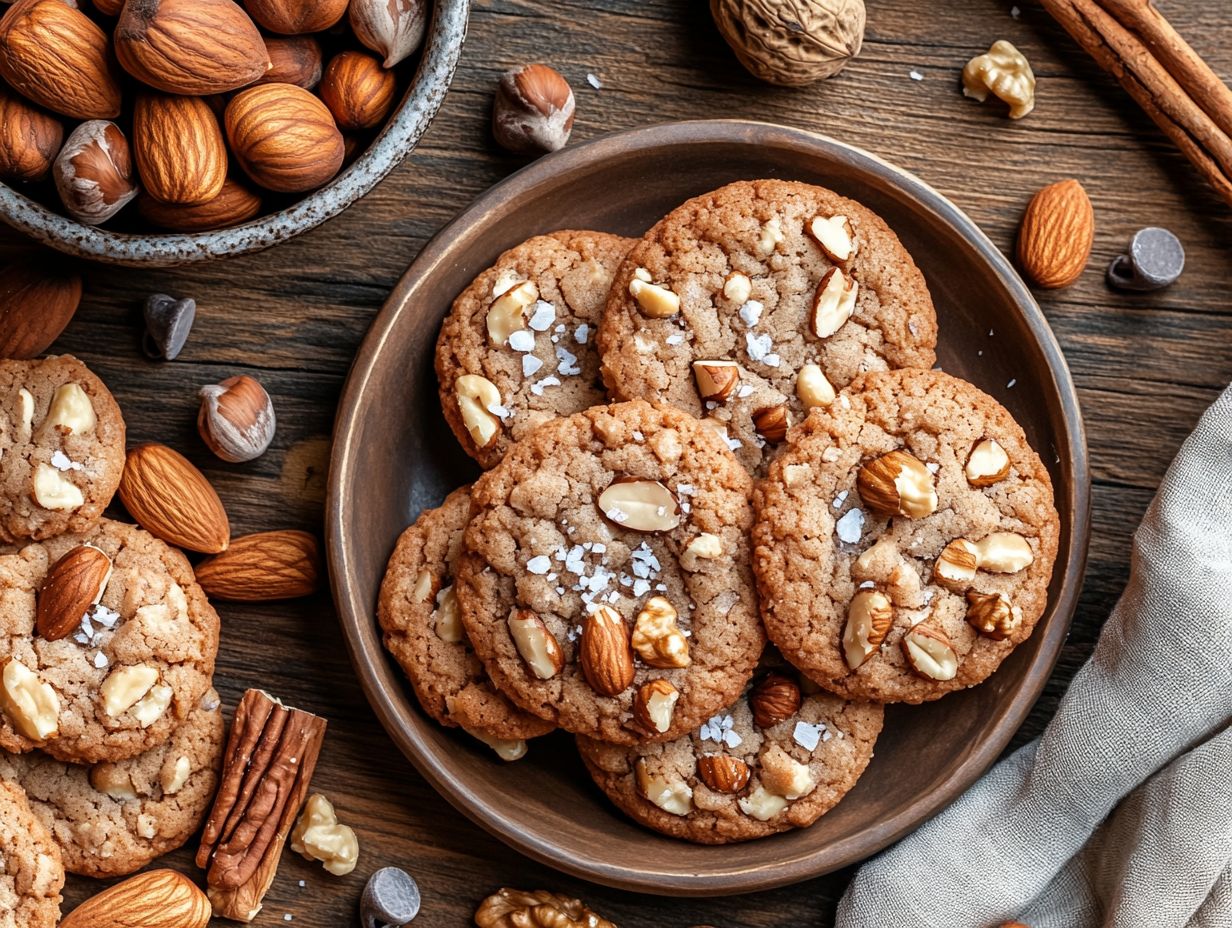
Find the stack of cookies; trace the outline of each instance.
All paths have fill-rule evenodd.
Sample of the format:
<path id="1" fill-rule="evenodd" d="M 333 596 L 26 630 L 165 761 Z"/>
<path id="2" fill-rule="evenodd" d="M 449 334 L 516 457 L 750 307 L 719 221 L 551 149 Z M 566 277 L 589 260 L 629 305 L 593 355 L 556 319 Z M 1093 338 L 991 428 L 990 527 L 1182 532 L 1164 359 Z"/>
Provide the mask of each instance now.
<path id="1" fill-rule="evenodd" d="M 405 671 L 426 712 L 443 725 L 460 727 L 510 761 L 524 756 L 527 740 L 558 727 L 573 734 L 594 782 L 623 811 L 654 830 L 696 842 L 724 844 L 809 825 L 844 797 L 870 762 L 887 702 L 923 702 L 981 682 L 1028 636 L 1042 613 L 1059 537 L 1049 476 L 1008 411 L 970 384 L 934 370 L 937 320 L 924 278 L 893 232 L 865 206 L 818 186 L 771 180 L 736 183 L 683 203 L 638 240 L 576 230 L 536 237 L 506 252 L 458 297 L 442 328 L 435 355 L 443 413 L 461 444 L 487 472 L 406 529 L 390 561 L 377 610 L 388 648 Z"/>
<path id="2" fill-rule="evenodd" d="M 38 361 L 0 361 L 0 572 L 0 927 L 50 928 L 56 924 L 65 870 L 98 878 L 128 874 L 183 843 L 197 830 L 214 796 L 225 734 L 219 696 L 211 689 L 220 625 L 184 554 L 137 527 L 101 517 L 119 484 L 125 461 L 125 425 L 116 402 L 101 381 L 74 357 L 53 357 Z"/>

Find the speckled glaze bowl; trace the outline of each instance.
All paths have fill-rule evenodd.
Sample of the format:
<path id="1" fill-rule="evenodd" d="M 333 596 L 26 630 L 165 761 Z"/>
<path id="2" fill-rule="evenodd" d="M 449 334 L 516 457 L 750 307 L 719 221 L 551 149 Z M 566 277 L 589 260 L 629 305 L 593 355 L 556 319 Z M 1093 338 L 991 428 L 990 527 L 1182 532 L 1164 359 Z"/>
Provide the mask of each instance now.
<path id="1" fill-rule="evenodd" d="M 38 241 L 67 254 L 115 265 L 163 267 L 196 263 L 255 252 L 286 241 L 325 222 L 364 196 L 411 152 L 441 106 L 459 60 L 468 24 L 469 0 L 433 0 L 432 18 L 422 49 L 419 65 L 399 106 L 381 132 L 362 155 L 327 184 L 292 205 L 237 226 L 212 232 L 135 234 L 92 227 L 46 208 L 12 187 L 0 183 L 0 219 Z"/>

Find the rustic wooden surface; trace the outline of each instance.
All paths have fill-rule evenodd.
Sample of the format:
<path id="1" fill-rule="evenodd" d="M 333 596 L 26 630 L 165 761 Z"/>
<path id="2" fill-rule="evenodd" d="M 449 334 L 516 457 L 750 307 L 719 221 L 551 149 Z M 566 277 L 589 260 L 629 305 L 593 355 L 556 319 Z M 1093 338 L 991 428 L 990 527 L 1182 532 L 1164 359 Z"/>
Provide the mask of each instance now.
<path id="1" fill-rule="evenodd" d="M 1232 374 L 1231 224 L 1224 208 L 1132 103 L 1030 0 L 1020 0 L 1017 18 L 1009 0 L 871 0 L 864 52 L 839 78 L 796 92 L 767 88 L 746 75 L 724 46 L 699 0 L 477 0 L 461 69 L 442 111 L 415 154 L 363 202 L 317 231 L 265 254 L 189 270 L 144 272 L 91 266 L 86 304 L 55 348 L 81 355 L 110 384 L 125 411 L 133 439 L 159 439 L 182 449 L 203 466 L 225 500 L 237 533 L 286 526 L 320 530 L 326 453 L 335 403 L 354 351 L 388 291 L 428 237 L 475 196 L 519 166 L 496 151 L 487 128 L 492 85 L 502 69 L 531 60 L 548 60 L 570 77 L 578 97 L 576 142 L 617 129 L 694 116 L 760 118 L 826 132 L 898 163 L 946 193 L 1008 251 L 1021 210 L 1036 188 L 1068 176 L 1080 178 L 1095 204 L 1098 232 L 1093 259 L 1076 287 L 1039 297 L 1070 362 L 1084 406 L 1095 475 L 1093 542 L 1085 592 L 1058 669 L 1016 744 L 1037 735 L 1092 645 L 1127 576 L 1130 535 L 1180 441 Z M 849 872 L 754 897 L 688 901 L 632 896 L 570 880 L 515 856 L 440 800 L 392 746 L 369 710 L 351 670 L 327 594 L 310 601 L 250 608 L 223 605 L 224 633 L 216 683 L 230 707 L 244 688 L 258 685 L 332 720 L 315 785 L 331 795 L 360 836 L 363 857 L 355 875 L 337 880 L 288 853 L 258 925 L 292 923 L 321 928 L 352 925 L 364 876 L 380 865 L 399 864 L 416 874 L 426 898 L 417 926 L 463 926 L 484 894 L 502 884 L 554 888 L 582 895 L 622 927 L 829 925 Z M 242 371 L 257 373 L 279 409 L 279 433 L 272 451 L 248 466 L 226 466 L 210 458 L 194 432 L 195 388 Z M 1012 124 L 997 108 L 961 98 L 958 76 L 963 63 L 1001 37 L 1025 51 L 1039 76 L 1038 108 L 1029 118 Z M 1161 294 L 1124 296 L 1106 289 L 1101 271 L 1137 228 L 1151 223 L 1171 227 L 1185 243 L 1189 262 L 1181 282 Z M 175 363 L 151 364 L 139 352 L 141 302 L 154 290 L 194 296 L 201 309 L 189 346 Z M 1203 0 L 1159 0 L 1160 7 L 1224 78 L 1232 76 L 1229 12 Z M 98 885 L 74 879 L 67 894 L 73 904 Z M 186 850 L 169 862 L 192 872 Z M 588 72 L 602 80 L 599 91 L 587 85 Z"/>

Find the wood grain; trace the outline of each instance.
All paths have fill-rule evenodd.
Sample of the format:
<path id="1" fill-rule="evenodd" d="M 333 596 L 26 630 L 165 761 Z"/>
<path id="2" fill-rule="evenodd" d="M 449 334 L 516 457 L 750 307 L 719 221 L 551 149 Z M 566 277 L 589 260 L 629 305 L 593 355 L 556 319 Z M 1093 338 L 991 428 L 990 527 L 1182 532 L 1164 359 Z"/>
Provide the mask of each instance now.
<path id="1" fill-rule="evenodd" d="M 1070 361 L 1084 406 L 1096 480 L 1090 568 L 1079 612 L 1056 673 L 1015 744 L 1039 734 L 1076 669 L 1086 658 L 1127 577 L 1130 535 L 1181 440 L 1232 375 L 1231 219 L 1226 208 L 1122 91 L 1034 4 L 977 0 L 872 0 L 863 54 L 835 79 L 812 88 L 783 90 L 760 85 L 740 68 L 695 0 L 478 0 L 455 86 L 418 150 L 365 200 L 325 226 L 272 252 L 181 272 L 87 268 L 84 307 L 54 348 L 81 355 L 115 390 L 135 439 L 172 443 L 205 469 L 227 505 L 236 533 L 284 527 L 320 530 L 323 459 L 337 396 L 351 357 L 386 293 L 427 238 L 481 191 L 520 165 L 496 151 L 487 128 L 492 87 L 502 69 L 546 59 L 570 78 L 578 98 L 576 141 L 621 128 L 701 115 L 757 118 L 815 129 L 868 149 L 919 175 L 967 210 L 1001 248 L 1011 254 L 1017 222 L 1032 193 L 1059 178 L 1078 177 L 1093 198 L 1098 233 L 1091 263 L 1077 286 L 1038 296 Z M 464 926 L 484 894 L 504 883 L 580 894 L 623 928 L 828 925 L 850 873 L 839 873 L 788 889 L 735 899 L 687 901 L 633 896 L 569 880 L 512 854 L 441 801 L 391 745 L 367 707 L 348 662 L 327 594 L 299 603 L 220 607 L 224 626 L 217 684 L 230 708 L 247 686 L 257 685 L 332 720 L 315 781 L 361 835 L 361 865 L 350 878 L 334 878 L 289 853 L 257 925 L 351 926 L 364 874 L 382 865 L 403 865 L 419 879 L 425 898 L 416 926 Z M 243 371 L 259 376 L 277 404 L 280 431 L 270 452 L 250 465 L 228 466 L 212 459 L 195 434 L 196 387 Z M 961 65 L 1001 37 L 1023 49 L 1040 78 L 1037 109 L 1020 123 L 959 94 Z M 1157 294 L 1119 295 L 1105 288 L 1102 268 L 1148 223 L 1169 226 L 1187 246 L 1187 270 L 1176 286 Z M 152 290 L 195 296 L 201 306 L 193 335 L 179 361 L 148 363 L 139 351 L 141 301 Z M 1167 17 L 1223 79 L 1232 75 L 1225 9 L 1201 0 L 1169 0 Z M 72 905 L 98 886 L 74 879 L 67 893 Z M 187 851 L 170 857 L 171 864 L 194 874 Z M 19 243 L 5 231 L 0 248 Z"/>

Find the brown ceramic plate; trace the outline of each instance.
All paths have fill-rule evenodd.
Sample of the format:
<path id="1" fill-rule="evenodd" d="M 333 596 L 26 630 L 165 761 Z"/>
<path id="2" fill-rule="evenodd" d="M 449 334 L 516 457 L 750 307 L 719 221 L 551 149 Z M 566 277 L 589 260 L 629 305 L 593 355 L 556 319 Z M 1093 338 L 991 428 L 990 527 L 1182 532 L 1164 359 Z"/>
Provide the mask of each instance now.
<path id="1" fill-rule="evenodd" d="M 1089 473 L 1080 409 L 1063 356 L 1031 294 L 999 251 L 963 213 L 924 183 L 868 154 L 825 137 L 757 122 L 710 121 L 679 123 L 620 133 L 542 159 L 488 191 L 429 242 L 400 282 L 369 332 L 346 384 L 337 422 L 329 485 L 328 544 L 334 593 L 356 671 L 377 714 L 395 742 L 428 780 L 460 811 L 519 851 L 574 875 L 629 890 L 676 895 L 712 895 L 765 889 L 814 877 L 869 856 L 928 819 L 970 785 L 1000 754 L 1037 699 L 1064 640 L 1082 580 L 1089 526 Z M 680 201 L 736 179 L 779 177 L 823 184 L 864 202 L 888 221 L 925 271 L 940 317 L 939 360 L 944 369 L 974 382 L 1008 405 L 1051 470 L 1063 532 L 1047 613 L 1033 635 L 986 684 L 922 707 L 891 707 L 875 758 L 856 788 L 813 828 L 722 848 L 689 845 L 645 830 L 620 815 L 591 784 L 565 735 L 534 741 L 527 759 L 510 766 L 495 762 L 487 749 L 428 720 L 382 645 L 373 612 L 385 562 L 403 526 L 477 472 L 455 444 L 440 414 L 432 361 L 438 325 L 458 292 L 505 249 L 533 235 L 559 228 L 590 228 L 637 236 Z"/>

